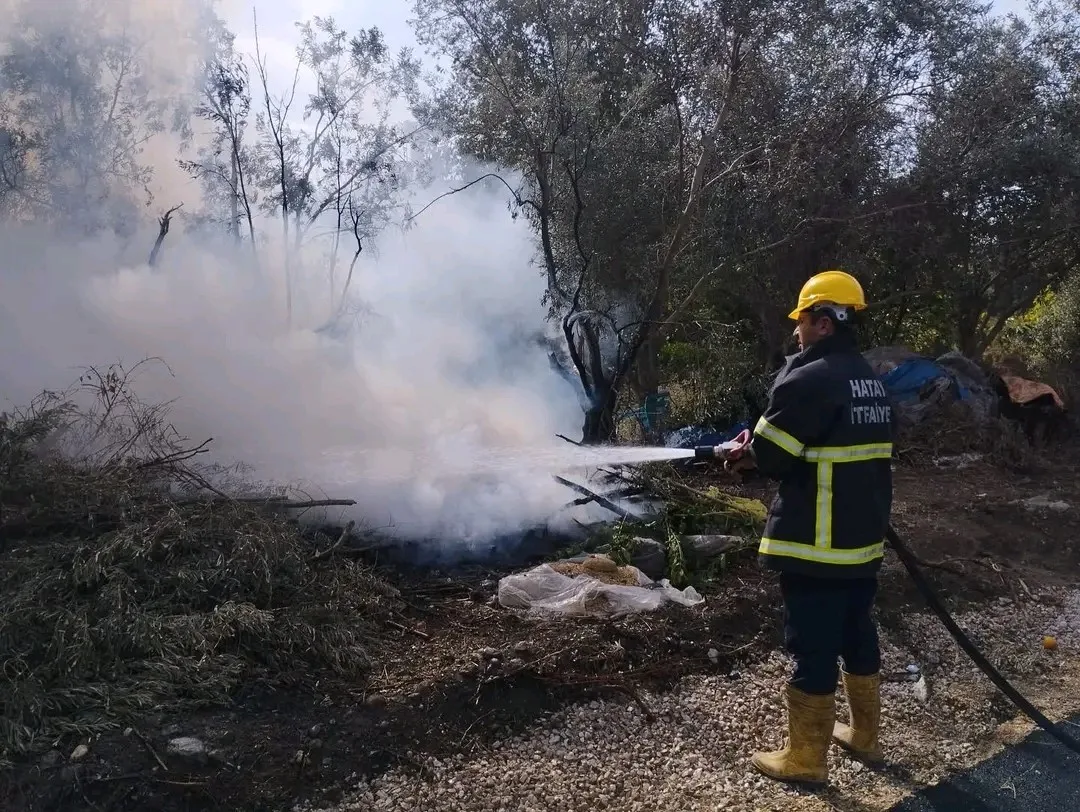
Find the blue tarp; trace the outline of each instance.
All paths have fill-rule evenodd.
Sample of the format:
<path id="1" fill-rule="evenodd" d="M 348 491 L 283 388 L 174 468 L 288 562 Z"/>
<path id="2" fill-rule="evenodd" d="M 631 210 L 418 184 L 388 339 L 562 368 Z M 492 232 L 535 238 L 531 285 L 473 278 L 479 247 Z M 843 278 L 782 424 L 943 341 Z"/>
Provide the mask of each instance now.
<path id="1" fill-rule="evenodd" d="M 891 395 L 899 401 L 917 400 L 927 383 L 943 378 L 948 378 L 955 382 L 961 400 L 967 400 L 970 396 L 970 392 L 949 369 L 930 359 L 922 358 L 914 358 L 901 363 L 881 377 Z"/>
<path id="2" fill-rule="evenodd" d="M 900 401 L 917 399 L 922 388 L 929 382 L 949 375 L 943 367 L 928 359 L 913 359 L 901 363 L 881 377 L 891 395 Z"/>

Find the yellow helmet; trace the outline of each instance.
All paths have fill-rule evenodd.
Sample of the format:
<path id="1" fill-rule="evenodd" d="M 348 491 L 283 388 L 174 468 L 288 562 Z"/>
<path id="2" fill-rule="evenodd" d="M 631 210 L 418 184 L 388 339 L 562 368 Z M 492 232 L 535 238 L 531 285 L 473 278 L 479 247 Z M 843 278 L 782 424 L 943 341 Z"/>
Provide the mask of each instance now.
<path id="1" fill-rule="evenodd" d="M 797 307 L 788 315 L 791 320 L 798 320 L 800 313 L 817 304 L 828 303 L 852 308 L 856 310 L 863 310 L 867 306 L 863 289 L 859 282 L 851 275 L 839 270 L 828 270 L 815 275 L 804 284 L 800 292 Z"/>

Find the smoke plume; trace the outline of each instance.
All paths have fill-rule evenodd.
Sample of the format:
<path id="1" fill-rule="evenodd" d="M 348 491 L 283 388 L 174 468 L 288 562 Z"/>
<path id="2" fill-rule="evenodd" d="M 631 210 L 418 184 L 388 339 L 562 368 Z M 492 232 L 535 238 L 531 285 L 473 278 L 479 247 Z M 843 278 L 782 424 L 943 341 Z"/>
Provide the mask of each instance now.
<path id="1" fill-rule="evenodd" d="M 258 481 L 300 485 L 317 494 L 358 500 L 343 516 L 402 536 L 465 545 L 545 522 L 568 500 L 569 493 L 551 479 L 552 461 L 565 460 L 569 446 L 554 435 L 579 431 L 582 413 L 574 388 L 552 370 L 544 344 L 543 279 L 534 264 L 534 241 L 526 224 L 508 218 L 504 196 L 478 187 L 429 208 L 408 230 L 389 229 L 359 258 L 352 290 L 362 309 L 325 330 L 332 309 L 319 246 L 289 259 L 294 278 L 294 318 L 286 320 L 284 252 L 263 244 L 257 266 L 245 248 L 209 240 L 174 223 L 159 263 L 151 269 L 146 260 L 158 228 L 150 216 L 196 193 L 184 185 L 162 190 L 127 234 L 100 228 L 90 238 L 49 218 L 12 218 L 0 228 L 0 288 L 0 409 L 24 404 L 40 390 L 65 388 L 86 365 L 132 364 L 157 356 L 169 367 L 148 367 L 133 385 L 144 401 L 172 401 L 171 420 L 182 434 L 197 442 L 210 437 L 216 461 L 247 464 Z M 90 8 L 119 24 L 143 26 L 158 43 L 177 25 L 176 14 L 155 16 L 149 3 L 65 0 L 70 14 Z M 176 61 L 156 63 L 162 53 L 147 52 L 146 82 L 175 83 L 197 48 Z M 158 180 L 175 177 L 175 157 L 160 147 L 144 154 Z M 70 16 L 52 15 L 34 24 L 70 25 Z M 411 190 L 420 205 L 443 189 Z"/>
<path id="2" fill-rule="evenodd" d="M 282 266 L 262 266 L 262 277 L 237 254 L 211 252 L 188 237 L 170 235 L 161 264 L 152 269 L 143 262 L 113 266 L 114 248 L 106 241 L 65 244 L 64 237 L 35 226 L 10 227 L 0 236 L 6 249 L 0 265 L 4 294 L 0 306 L 0 389 L 8 402 L 23 403 L 41 389 L 67 386 L 82 365 L 133 364 L 146 356 L 163 358 L 172 374 L 150 365 L 134 383 L 141 399 L 173 401 L 172 418 L 180 432 L 196 441 L 213 436 L 215 453 L 222 462 L 246 462 L 260 480 L 302 484 L 331 496 L 357 499 L 356 519 L 413 537 L 481 539 L 544 521 L 568 496 L 537 463 L 537 455 L 567 446 L 554 435 L 578 430 L 582 415 L 573 387 L 551 370 L 546 348 L 535 339 L 543 327 L 542 280 L 530 263 L 534 244 L 524 226 L 507 222 L 503 200 L 473 195 L 430 208 L 411 230 L 384 234 L 377 257 L 358 263 L 355 288 L 365 310 L 338 332 L 318 333 L 321 285 L 301 289 L 293 328 L 286 328 Z"/>

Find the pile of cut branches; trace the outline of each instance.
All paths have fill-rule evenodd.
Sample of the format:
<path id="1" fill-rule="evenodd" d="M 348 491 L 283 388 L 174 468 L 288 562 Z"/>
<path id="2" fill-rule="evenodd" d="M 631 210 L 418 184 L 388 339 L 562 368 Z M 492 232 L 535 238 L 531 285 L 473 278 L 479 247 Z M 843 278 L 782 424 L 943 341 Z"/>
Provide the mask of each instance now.
<path id="1" fill-rule="evenodd" d="M 669 463 L 660 462 L 636 466 L 612 466 L 603 468 L 590 482 L 589 487 L 558 477 L 558 481 L 584 496 L 570 504 L 576 505 L 594 502 L 620 518 L 614 534 L 601 526 L 595 527 L 596 539 L 603 538 L 617 555 L 623 540 L 636 536 L 654 538 L 668 548 L 670 557 L 678 552 L 679 536 L 716 534 L 758 538 L 763 530 L 767 511 L 760 499 L 742 496 L 732 492 L 735 488 L 721 489 L 700 474 Z"/>
<path id="2" fill-rule="evenodd" d="M 165 422 L 165 409 L 144 407 L 130 391 L 126 372 L 117 366 L 66 393 L 45 393 L 25 410 L 0 420 L 0 715 L 0 751 L 15 754 L 36 750 L 69 733 L 81 737 L 130 724 L 146 711 L 164 706 L 173 711 L 228 702 L 239 687 L 257 682 L 294 685 L 321 675 L 363 676 L 369 667 L 368 645 L 397 604 L 397 593 L 358 563 L 320 555 L 283 512 L 286 501 L 232 500 L 219 494 L 194 499 L 192 493 L 210 486 L 192 462 L 207 444 L 189 445 Z"/>
<path id="3" fill-rule="evenodd" d="M 665 518 L 673 531 L 680 534 L 711 533 L 752 536 L 759 536 L 764 527 L 766 508 L 760 500 L 741 496 L 716 486 L 675 466 L 660 463 L 643 466 L 632 471 L 622 472 L 621 476 L 661 501 Z"/>
<path id="4" fill-rule="evenodd" d="M 980 419 L 965 402 L 955 402 L 928 415 L 917 424 L 901 423 L 896 443 L 899 459 L 902 463 L 918 467 L 937 464 L 944 458 L 966 455 L 980 455 L 989 463 L 1013 470 L 1026 471 L 1039 467 L 1040 461 L 1038 453 L 1027 440 L 1021 428 L 1007 418 Z"/>

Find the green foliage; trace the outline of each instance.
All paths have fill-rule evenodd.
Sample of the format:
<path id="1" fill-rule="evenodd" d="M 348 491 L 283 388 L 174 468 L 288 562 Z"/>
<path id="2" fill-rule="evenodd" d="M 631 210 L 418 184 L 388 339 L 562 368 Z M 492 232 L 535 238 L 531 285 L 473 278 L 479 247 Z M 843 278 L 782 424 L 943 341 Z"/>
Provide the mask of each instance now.
<path id="1" fill-rule="evenodd" d="M 536 6 L 489 0 L 471 11 L 449 0 L 420 0 L 422 39 L 453 59 L 455 68 L 443 100 L 442 123 L 473 154 L 511 166 L 522 175 L 516 202 L 537 230 L 553 311 L 587 310 L 590 328 L 609 337 L 582 347 L 584 375 L 621 383 L 612 371 L 640 319 L 668 317 L 665 336 L 644 342 L 638 361 L 637 388 L 647 394 L 662 385 L 673 395 L 672 422 L 731 421 L 746 407 L 741 382 L 773 366 L 792 329 L 786 315 L 803 280 L 825 267 L 847 267 L 886 305 L 874 315 L 873 340 L 935 353 L 951 347 L 979 356 L 1016 313 L 1024 312 L 1042 290 L 1055 289 L 1075 271 L 1080 234 L 1071 226 L 1080 211 L 1080 70 L 1080 17 L 1074 12 L 1036 3 L 1028 25 L 993 18 L 968 0 L 919 0 L 908 4 L 790 3 L 783 0 L 716 10 L 685 2 L 585 3 L 575 0 Z M 676 233 L 693 233 L 665 275 L 658 264 Z M 704 136 L 719 98 L 730 115 L 712 136 Z M 697 168 L 704 182 L 696 201 L 685 198 Z"/>
<path id="2" fill-rule="evenodd" d="M 608 554 L 616 564 L 621 566 L 629 564 L 636 547 L 635 541 L 634 524 L 625 521 L 621 521 L 612 526 Z"/>
<path id="3" fill-rule="evenodd" d="M 687 568 L 683 550 L 678 536 L 669 528 L 665 541 L 668 580 L 675 586 L 680 588 L 687 583 Z"/>
<path id="4" fill-rule="evenodd" d="M 1058 291 L 1046 290 L 1038 297 L 1031 308 L 1010 320 L 994 347 L 995 354 L 1004 357 L 1012 356 L 1022 358 L 1034 374 L 1052 377 L 1063 368 L 1073 366 L 1080 358 L 1080 274 L 1071 277 Z"/>
<path id="5" fill-rule="evenodd" d="M 666 342 L 660 354 L 662 380 L 672 396 L 672 406 L 668 422 L 671 426 L 708 424 L 713 423 L 723 426 L 751 418 L 751 404 L 759 402 L 763 406 L 767 387 L 755 346 L 731 331 L 718 331 L 714 333 Z"/>
<path id="6" fill-rule="evenodd" d="M 679 490 L 681 497 L 668 500 L 665 513 L 669 528 L 680 535 L 687 535 L 715 533 L 737 535 L 758 535 L 763 529 L 767 511 L 759 500 L 736 496 L 712 485 L 700 491 L 683 485 Z"/>

